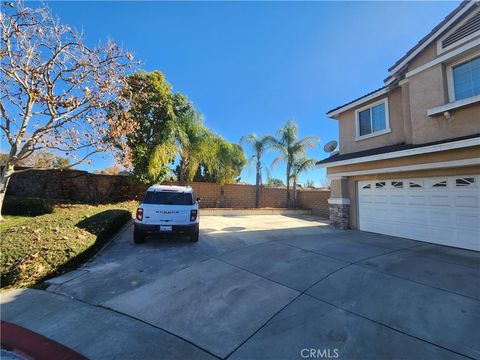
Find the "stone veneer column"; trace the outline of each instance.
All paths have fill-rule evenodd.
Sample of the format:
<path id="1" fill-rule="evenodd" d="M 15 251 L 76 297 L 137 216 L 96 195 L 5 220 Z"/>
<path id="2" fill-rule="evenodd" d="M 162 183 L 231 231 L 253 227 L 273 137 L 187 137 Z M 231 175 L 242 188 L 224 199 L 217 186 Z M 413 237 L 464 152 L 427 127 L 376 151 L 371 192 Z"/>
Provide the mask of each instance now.
<path id="1" fill-rule="evenodd" d="M 342 178 L 332 179 L 331 184 L 331 196 L 329 200 L 328 199 L 329 206 L 330 224 L 336 228 L 345 230 L 350 228 L 350 200 L 348 196 L 348 186 L 346 177 L 340 177 Z"/>
<path id="2" fill-rule="evenodd" d="M 329 199 L 329 209 L 330 221 L 331 225 L 338 229 L 346 230 L 350 228 L 350 215 L 349 217 L 350 206 L 349 199 Z M 339 203 L 341 201 L 344 203 Z"/>

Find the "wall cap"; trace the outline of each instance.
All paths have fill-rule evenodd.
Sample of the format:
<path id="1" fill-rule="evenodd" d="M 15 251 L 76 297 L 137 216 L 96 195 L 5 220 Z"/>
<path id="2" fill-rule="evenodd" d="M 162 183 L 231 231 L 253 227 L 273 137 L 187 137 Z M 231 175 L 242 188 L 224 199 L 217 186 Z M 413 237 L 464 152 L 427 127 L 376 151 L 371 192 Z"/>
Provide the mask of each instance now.
<path id="1" fill-rule="evenodd" d="M 330 198 L 329 200 L 328 198 L 328 203 L 331 204 L 342 205 L 346 205 L 350 204 L 350 199 L 348 198 Z"/>

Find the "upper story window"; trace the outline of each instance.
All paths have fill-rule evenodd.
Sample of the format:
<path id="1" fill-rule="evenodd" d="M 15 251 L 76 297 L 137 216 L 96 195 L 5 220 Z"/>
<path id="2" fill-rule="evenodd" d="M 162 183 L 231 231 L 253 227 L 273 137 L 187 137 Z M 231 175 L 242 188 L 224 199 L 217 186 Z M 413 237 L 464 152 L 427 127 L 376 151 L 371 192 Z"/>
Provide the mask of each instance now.
<path id="1" fill-rule="evenodd" d="M 458 65 L 452 66 L 452 74 L 453 86 L 455 101 L 471 97 L 480 94 L 480 56 L 474 58 L 462 63 Z"/>
<path id="2" fill-rule="evenodd" d="M 383 99 L 383 100 L 367 106 L 356 111 L 356 137 L 358 140 L 390 132 L 388 114 L 388 103 L 387 99 Z"/>

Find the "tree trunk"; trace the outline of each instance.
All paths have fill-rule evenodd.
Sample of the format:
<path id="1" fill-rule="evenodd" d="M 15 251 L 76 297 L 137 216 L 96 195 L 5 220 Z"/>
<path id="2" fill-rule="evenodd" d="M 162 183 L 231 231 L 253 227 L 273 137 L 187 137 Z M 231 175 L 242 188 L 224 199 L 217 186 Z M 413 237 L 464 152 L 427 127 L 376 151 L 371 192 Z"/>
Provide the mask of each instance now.
<path id="1" fill-rule="evenodd" d="M 186 156 L 185 158 L 180 160 L 179 167 L 178 181 L 180 185 L 185 185 L 186 183 L 187 173 L 188 159 Z"/>
<path id="2" fill-rule="evenodd" d="M 10 163 L 9 165 L 8 161 L 0 175 L 0 222 L 3 221 L 1 210 L 2 209 L 5 196 L 8 184 L 12 175 L 14 174 L 14 168 Z"/>
<path id="3" fill-rule="evenodd" d="M 294 210 L 296 208 L 296 204 L 297 196 L 296 191 L 297 183 L 296 178 L 294 178 L 293 183 L 293 206 Z"/>
<path id="4" fill-rule="evenodd" d="M 256 192 L 255 197 L 256 195 L 255 202 L 255 207 L 258 208 L 260 207 L 260 183 L 261 169 L 261 165 L 260 161 L 257 161 L 256 168 Z"/>
<path id="5" fill-rule="evenodd" d="M 290 169 L 291 165 L 289 161 L 287 164 L 286 177 L 287 195 L 287 208 L 290 208 L 290 173 Z"/>

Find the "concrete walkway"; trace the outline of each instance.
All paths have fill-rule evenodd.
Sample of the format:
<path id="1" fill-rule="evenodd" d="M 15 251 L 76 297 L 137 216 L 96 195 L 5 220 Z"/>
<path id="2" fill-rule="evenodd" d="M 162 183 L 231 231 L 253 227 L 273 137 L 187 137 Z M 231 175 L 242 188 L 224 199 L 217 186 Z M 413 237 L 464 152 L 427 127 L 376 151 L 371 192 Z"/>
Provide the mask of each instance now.
<path id="1" fill-rule="evenodd" d="M 2 297 L 2 318 L 29 328 L 68 346 L 92 359 L 129 358 L 194 358 L 210 357 L 241 359 L 300 359 L 329 353 L 345 359 L 426 358 L 444 359 L 480 358 L 480 339 L 477 332 L 480 319 L 480 253 L 427 244 L 405 239 L 354 231 L 337 231 L 311 216 L 264 215 L 231 217 L 211 216 L 202 219 L 200 242 L 193 244 L 181 239 L 152 239 L 139 246 L 133 244 L 131 227 L 124 230 L 97 258 L 76 271 L 53 280 L 47 292 L 31 290 L 4 293 Z"/>

